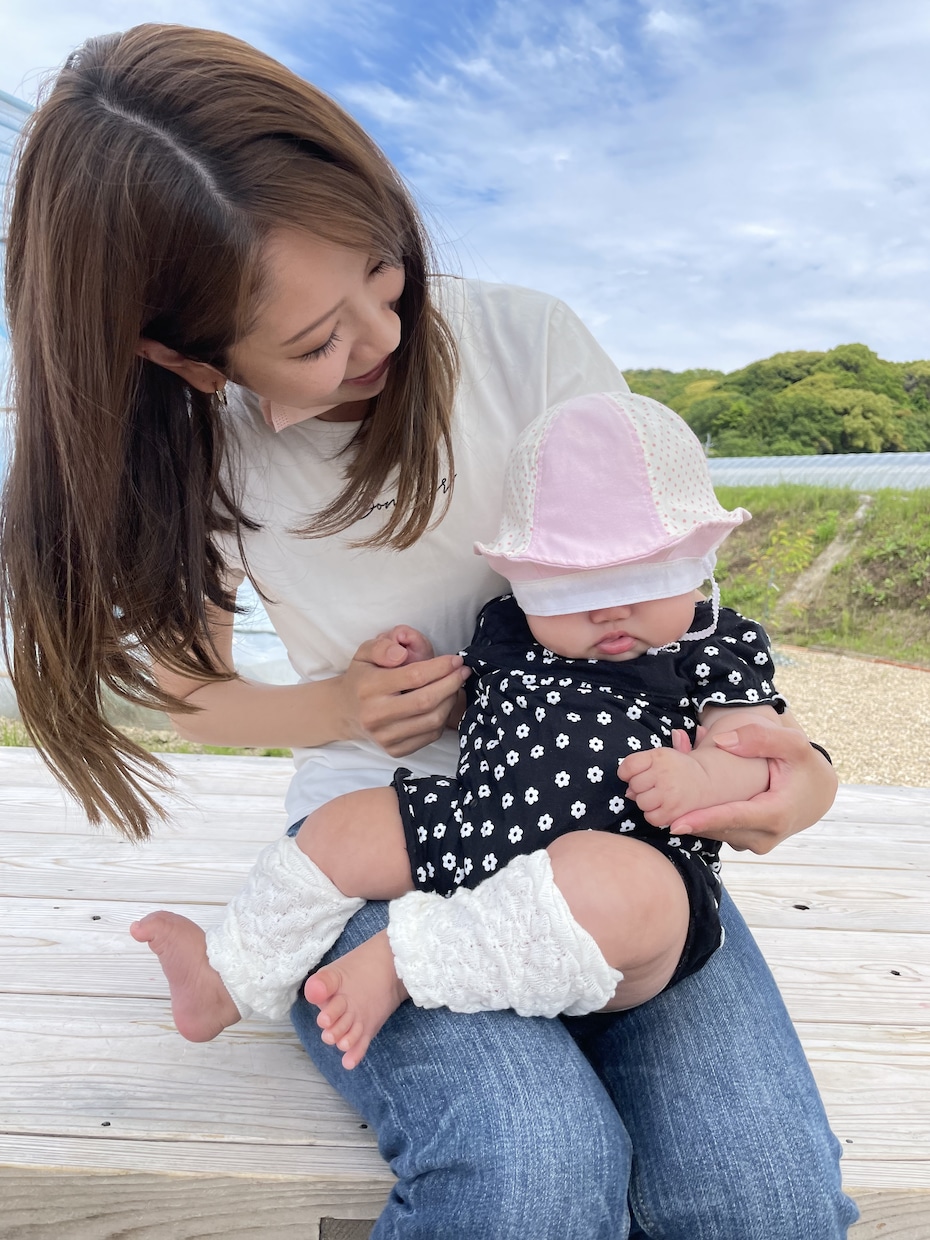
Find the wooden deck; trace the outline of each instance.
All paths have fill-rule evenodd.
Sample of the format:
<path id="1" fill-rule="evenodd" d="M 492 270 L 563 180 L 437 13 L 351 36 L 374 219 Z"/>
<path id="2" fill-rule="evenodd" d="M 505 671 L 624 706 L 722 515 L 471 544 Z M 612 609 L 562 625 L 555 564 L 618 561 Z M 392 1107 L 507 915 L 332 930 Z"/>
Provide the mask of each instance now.
<path id="1" fill-rule="evenodd" d="M 93 831 L 63 797 L 32 750 L 0 749 L 0 1232 L 5 1240 L 179 1240 L 219 1236 L 232 1240 L 356 1240 L 368 1228 L 333 1221 L 375 1218 L 392 1181 L 371 1133 L 314 1073 L 288 1026 L 244 1022 L 211 1044 L 192 1046 L 174 1032 L 162 976 L 152 956 L 128 937 L 128 923 L 152 907 L 169 906 L 208 923 L 247 872 L 258 848 L 283 829 L 281 799 L 291 765 L 284 760 L 172 757 L 184 796 L 173 800 L 173 828 L 143 849 Z M 781 983 L 844 1149 L 844 1179 L 864 1214 L 854 1240 L 927 1240 L 930 1223 L 930 789 L 844 787 L 828 820 L 763 859 L 731 853 L 725 876 Z"/>

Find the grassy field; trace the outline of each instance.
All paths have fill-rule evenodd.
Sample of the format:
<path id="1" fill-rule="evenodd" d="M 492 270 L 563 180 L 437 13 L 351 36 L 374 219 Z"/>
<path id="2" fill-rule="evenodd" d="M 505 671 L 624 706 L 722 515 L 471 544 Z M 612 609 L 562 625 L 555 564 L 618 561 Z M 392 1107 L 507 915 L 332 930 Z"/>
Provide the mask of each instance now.
<path id="1" fill-rule="evenodd" d="M 772 487 L 720 487 L 717 492 L 725 506 L 743 505 L 753 513 L 753 521 L 738 529 L 721 549 L 718 575 L 725 602 L 763 621 L 774 641 L 824 647 L 930 666 L 930 491 L 876 491 L 867 499 L 855 491 L 784 484 Z M 802 575 L 831 547 L 838 560 L 811 590 L 804 591 Z"/>
<path id="2" fill-rule="evenodd" d="M 930 491 L 877 491 L 866 500 L 854 490 L 784 484 L 764 487 L 719 487 L 718 494 L 725 507 L 745 506 L 753 515 L 753 520 L 735 531 L 721 550 L 717 574 L 724 602 L 763 622 L 775 642 L 845 651 L 930 667 Z M 246 749 L 193 745 L 166 731 L 148 731 L 138 728 L 125 730 L 152 752 L 167 752 L 288 756 L 288 749 Z M 29 745 L 28 737 L 20 724 L 0 718 L 0 745 Z M 820 557 L 833 553 L 837 561 L 810 586 L 808 580 Z"/>

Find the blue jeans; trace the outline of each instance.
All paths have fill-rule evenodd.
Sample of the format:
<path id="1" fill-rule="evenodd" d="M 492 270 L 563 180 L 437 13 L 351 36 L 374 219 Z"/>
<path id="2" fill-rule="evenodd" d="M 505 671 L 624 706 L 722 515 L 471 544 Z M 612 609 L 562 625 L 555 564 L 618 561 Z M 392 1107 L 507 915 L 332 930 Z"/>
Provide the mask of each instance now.
<path id="1" fill-rule="evenodd" d="M 726 896 L 722 908 L 726 943 L 700 972 L 641 1007 L 625 1013 L 556 1020 L 522 1018 L 508 1011 L 465 1015 L 402 1005 L 377 1036 L 358 1069 L 343 1071 L 339 1053 L 321 1043 L 313 1009 L 301 996 L 291 1012 L 297 1032 L 320 1071 L 371 1125 L 398 1181 L 372 1233 L 372 1240 L 469 1240 L 842 1240 L 858 1212 L 840 1190 L 839 1145 L 830 1131 L 812 1076 L 771 975 L 735 905 Z M 385 926 L 386 905 L 370 903 L 354 917 L 329 957 L 337 957 Z"/>

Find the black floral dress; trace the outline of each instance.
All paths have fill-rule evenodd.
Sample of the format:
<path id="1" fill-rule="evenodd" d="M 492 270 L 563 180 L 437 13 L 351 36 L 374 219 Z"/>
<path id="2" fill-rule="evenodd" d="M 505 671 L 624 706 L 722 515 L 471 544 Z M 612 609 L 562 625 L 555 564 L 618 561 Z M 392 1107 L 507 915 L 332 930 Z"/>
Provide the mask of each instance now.
<path id="1" fill-rule="evenodd" d="M 719 842 L 676 835 L 648 824 L 616 773 L 619 762 L 633 751 L 671 745 L 673 729 L 684 729 L 693 739 L 699 711 L 708 704 L 771 705 L 781 712 L 787 703 L 773 688 L 773 665 L 768 638 L 760 625 L 722 607 L 713 637 L 680 641 L 668 649 L 625 662 L 567 659 L 538 644 L 511 594 L 487 603 L 479 616 L 471 645 L 462 653 L 474 673 L 466 683 L 467 707 L 459 728 L 461 754 L 456 778 L 414 777 L 403 767 L 394 776 L 415 888 L 450 896 L 459 886 L 474 887 L 518 855 L 536 851 L 566 832 L 591 829 L 631 835 L 661 850 L 684 878 L 695 919 L 703 924 L 704 960 L 719 943 Z M 698 604 L 692 628 L 698 631 L 711 625 L 711 604 Z"/>

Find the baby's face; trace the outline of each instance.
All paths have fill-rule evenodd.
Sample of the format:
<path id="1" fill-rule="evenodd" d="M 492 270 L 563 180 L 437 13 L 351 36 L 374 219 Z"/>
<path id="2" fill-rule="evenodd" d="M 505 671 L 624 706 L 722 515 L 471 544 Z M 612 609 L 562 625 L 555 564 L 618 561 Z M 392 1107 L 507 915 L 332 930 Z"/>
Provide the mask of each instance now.
<path id="1" fill-rule="evenodd" d="M 574 659 L 596 659 L 620 662 L 635 659 L 651 648 L 660 647 L 679 639 L 691 628 L 697 595 L 691 591 L 684 595 L 611 607 L 592 611 L 550 616 L 527 615 L 528 624 L 536 640 L 548 649 L 561 656 Z"/>

